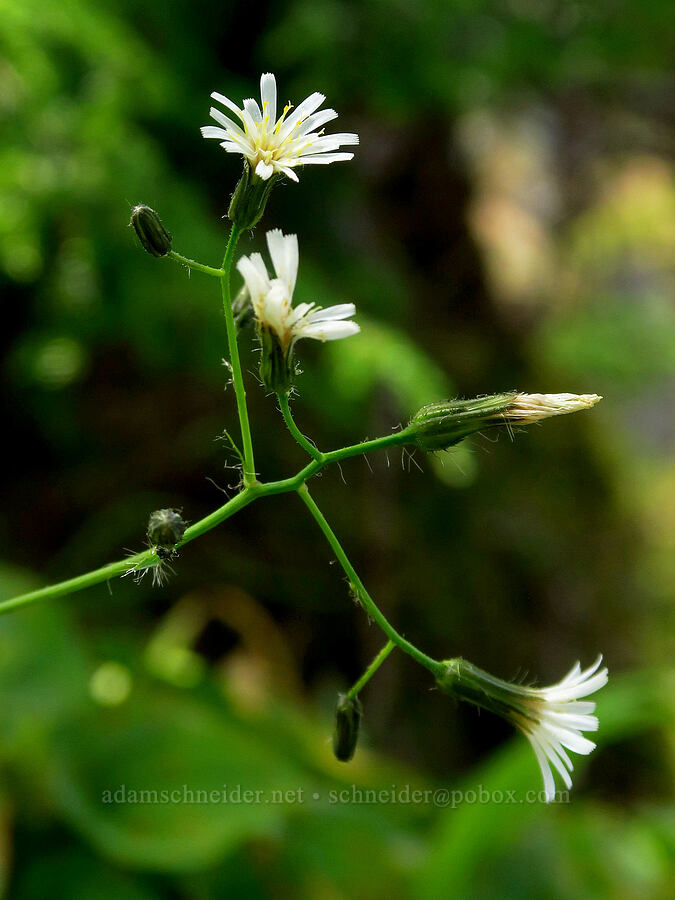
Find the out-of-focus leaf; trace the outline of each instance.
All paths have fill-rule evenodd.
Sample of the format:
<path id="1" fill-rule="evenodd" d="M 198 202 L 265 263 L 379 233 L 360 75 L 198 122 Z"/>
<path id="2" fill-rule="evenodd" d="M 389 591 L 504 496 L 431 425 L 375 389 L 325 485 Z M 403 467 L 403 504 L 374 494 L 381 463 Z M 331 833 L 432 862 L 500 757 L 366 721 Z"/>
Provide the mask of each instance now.
<path id="1" fill-rule="evenodd" d="M 288 810 L 284 804 L 271 804 L 272 792 L 296 789 L 300 783 L 300 771 L 291 758 L 280 752 L 272 742 L 262 744 L 238 720 L 178 693 L 137 691 L 126 705 L 113 709 L 96 709 L 64 727 L 52 745 L 50 777 L 54 801 L 61 815 L 72 824 L 107 857 L 140 868 L 183 871 L 210 865 L 244 840 L 276 833 Z"/>
<path id="2" fill-rule="evenodd" d="M 44 602 L 0 617 L 0 727 L 0 755 L 6 755 L 23 765 L 33 752 L 42 752 L 50 728 L 67 717 L 85 701 L 88 672 L 80 639 L 72 627 L 61 601 Z M 0 595 L 7 598 L 35 587 L 33 581 L 20 573 L 4 568 L 0 572 Z"/>
<path id="3" fill-rule="evenodd" d="M 574 314 L 567 312 L 564 316 L 549 322 L 540 332 L 534 345 L 538 356 L 548 364 L 567 372 L 577 379 L 594 379 L 593 384 L 596 389 L 617 391 L 618 385 L 629 386 L 666 377 L 675 370 L 675 311 L 670 300 L 656 297 L 647 302 L 627 302 L 618 304 L 610 299 L 604 304 L 599 300 L 590 307 Z"/>
<path id="4" fill-rule="evenodd" d="M 72 900 L 109 900 L 115 896 L 126 900 L 159 900 L 160 895 L 151 888 L 130 876 L 114 869 L 95 857 L 86 855 L 79 848 L 68 851 L 47 852 L 35 856 L 27 867 L 20 872 L 13 887 L 12 900 L 40 900 L 45 897 L 47 892 Z"/>

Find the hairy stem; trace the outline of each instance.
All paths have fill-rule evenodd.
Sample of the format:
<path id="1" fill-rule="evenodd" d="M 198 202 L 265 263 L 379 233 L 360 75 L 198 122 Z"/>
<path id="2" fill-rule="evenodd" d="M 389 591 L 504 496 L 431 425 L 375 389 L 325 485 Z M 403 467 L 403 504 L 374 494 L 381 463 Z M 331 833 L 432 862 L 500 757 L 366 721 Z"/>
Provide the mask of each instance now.
<path id="1" fill-rule="evenodd" d="M 99 583 L 124 574 L 131 569 L 142 568 L 145 561 L 149 566 L 153 557 L 152 551 L 147 551 L 107 565 L 59 583 L 20 595 L 0 603 L 0 615 L 42 599 L 55 598 L 73 593 Z"/>
<path id="2" fill-rule="evenodd" d="M 254 501 L 262 497 L 297 491 L 302 488 L 305 482 L 328 464 L 396 444 L 406 443 L 405 432 L 397 432 L 391 435 L 321 454 L 321 459 L 314 459 L 292 477 L 265 483 L 256 481 L 241 491 L 220 508 L 188 527 L 178 549 L 189 542 L 211 530 Z M 38 600 L 67 595 L 124 574 L 131 569 L 137 570 L 157 564 L 157 557 L 151 549 L 126 558 L 64 581 L 0 602 L 0 615 Z"/>
<path id="3" fill-rule="evenodd" d="M 435 676 L 440 674 L 442 670 L 441 663 L 424 654 L 397 632 L 377 606 L 369 594 L 348 558 L 340 542 L 310 494 L 305 483 L 296 491 L 307 507 L 323 533 L 350 581 L 362 605 L 369 616 L 381 629 L 389 639 L 393 643 L 409 655 L 417 662 L 431 671 Z"/>
<path id="4" fill-rule="evenodd" d="M 244 486 L 248 487 L 256 483 L 256 478 L 253 451 L 246 399 L 246 392 L 239 355 L 237 340 L 237 332 L 232 309 L 230 283 L 231 267 L 237 243 L 241 233 L 237 226 L 233 224 L 228 241 L 222 267 L 221 286 L 232 375 L 242 436 L 244 455 L 243 478 Z"/>
<path id="5" fill-rule="evenodd" d="M 170 258 L 184 266 L 190 269 L 196 270 L 213 277 L 222 278 L 224 273 L 222 269 L 218 269 L 205 265 L 181 255 L 174 251 L 170 251 L 167 255 Z"/>
<path id="6" fill-rule="evenodd" d="M 323 455 L 313 443 L 307 438 L 302 433 L 297 426 L 291 414 L 289 403 L 289 395 L 286 393 L 278 393 L 278 398 L 281 411 L 285 422 L 291 434 L 299 445 L 314 459 L 320 461 L 323 459 Z"/>
<path id="7" fill-rule="evenodd" d="M 389 640 L 385 646 L 380 651 L 362 675 L 347 693 L 346 698 L 353 700 L 384 662 L 396 646 L 393 640 Z"/>
<path id="8" fill-rule="evenodd" d="M 157 557 L 153 548 L 67 580 L 0 602 L 0 615 L 20 607 L 42 599 L 55 598 L 70 594 L 129 572 L 141 570 L 157 563 Z M 188 528 L 181 542 L 176 547 L 180 547 L 210 530 L 253 501 L 256 496 L 255 487 L 242 491 L 220 508 Z"/>

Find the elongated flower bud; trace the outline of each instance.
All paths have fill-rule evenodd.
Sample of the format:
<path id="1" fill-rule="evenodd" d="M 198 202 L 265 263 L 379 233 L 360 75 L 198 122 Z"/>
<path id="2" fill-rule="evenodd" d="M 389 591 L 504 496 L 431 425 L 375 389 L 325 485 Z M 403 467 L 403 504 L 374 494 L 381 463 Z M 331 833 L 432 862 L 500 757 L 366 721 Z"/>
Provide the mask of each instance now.
<path id="1" fill-rule="evenodd" d="M 166 256 L 172 248 L 172 236 L 165 228 L 158 214 L 152 209 L 145 205 L 137 205 L 132 211 L 130 224 L 134 229 L 142 246 L 147 252 L 156 257 Z"/>
<path id="2" fill-rule="evenodd" d="M 550 802 L 555 796 L 555 787 L 551 765 L 559 773 L 568 789 L 573 785 L 570 775 L 573 765 L 565 749 L 584 755 L 589 754 L 596 745 L 581 733 L 598 730 L 598 719 L 593 714 L 596 703 L 580 700 L 598 690 L 608 682 L 607 668 L 599 669 L 603 657 L 599 656 L 591 667 L 582 672 L 579 662 L 558 684 L 545 688 L 536 688 L 507 682 L 493 676 L 460 657 L 443 662 L 444 670 L 437 678 L 437 683 L 442 690 L 463 700 L 502 716 L 524 733 L 534 750 L 543 777 L 546 801 Z"/>
<path id="3" fill-rule="evenodd" d="M 335 727 L 333 737 L 333 749 L 335 757 L 340 761 L 346 762 L 352 759 L 356 748 L 363 712 L 362 705 L 358 697 L 350 698 L 345 694 L 339 694 L 335 717 Z"/>
<path id="4" fill-rule="evenodd" d="M 411 434 L 411 442 L 424 451 L 444 450 L 472 434 L 498 426 L 507 427 L 511 424 L 529 424 L 550 416 L 564 414 L 592 407 L 602 398 L 597 395 L 553 394 L 530 394 L 511 392 L 464 400 L 451 400 L 430 404 L 422 408 L 413 416 L 406 431 Z"/>
<path id="5" fill-rule="evenodd" d="M 179 510 L 173 509 L 162 509 L 152 512 L 149 518 L 147 531 L 148 539 L 153 546 L 168 550 L 174 548 L 183 538 L 186 528 L 186 524 Z"/>

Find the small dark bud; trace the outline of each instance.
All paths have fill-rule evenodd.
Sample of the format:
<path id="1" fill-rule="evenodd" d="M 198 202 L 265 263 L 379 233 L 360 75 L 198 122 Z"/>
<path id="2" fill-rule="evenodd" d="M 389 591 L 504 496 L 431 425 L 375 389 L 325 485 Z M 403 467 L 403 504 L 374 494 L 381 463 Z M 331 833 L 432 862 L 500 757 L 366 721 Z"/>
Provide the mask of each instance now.
<path id="1" fill-rule="evenodd" d="M 182 540 L 186 529 L 186 524 L 179 510 L 173 509 L 161 509 L 151 513 L 148 523 L 147 534 L 150 544 L 163 549 L 171 549 Z"/>
<path id="2" fill-rule="evenodd" d="M 134 229 L 142 246 L 147 252 L 156 257 L 166 256 L 172 248 L 172 236 L 165 228 L 158 215 L 154 210 L 145 205 L 137 205 L 132 211 L 130 224 Z"/>
<path id="3" fill-rule="evenodd" d="M 245 162 L 243 173 L 236 187 L 229 206 L 228 215 L 231 221 L 241 229 L 246 230 L 252 229 L 258 222 L 263 214 L 273 186 L 279 176 L 275 174 L 266 180 L 261 179 L 258 175 L 251 171 L 248 162 Z"/>
<path id="4" fill-rule="evenodd" d="M 347 762 L 353 758 L 357 743 L 363 711 L 362 705 L 358 697 L 351 699 L 345 694 L 339 694 L 335 717 L 335 727 L 333 735 L 333 751 L 336 758 L 340 761 Z"/>

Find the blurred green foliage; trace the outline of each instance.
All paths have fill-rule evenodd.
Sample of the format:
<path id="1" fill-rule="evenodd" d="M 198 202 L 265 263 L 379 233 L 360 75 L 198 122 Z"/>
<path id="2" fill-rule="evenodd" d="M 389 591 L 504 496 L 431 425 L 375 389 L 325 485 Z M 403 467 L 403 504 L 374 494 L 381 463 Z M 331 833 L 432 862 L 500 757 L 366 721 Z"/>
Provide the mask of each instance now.
<path id="1" fill-rule="evenodd" d="M 536 791 L 540 777 L 529 747 L 489 716 L 454 707 L 397 653 L 364 692 L 365 736 L 352 764 L 335 763 L 328 744 L 335 693 L 356 678 L 382 641 L 353 603 L 315 528 L 291 497 L 255 505 L 186 549 L 167 588 L 122 581 L 0 620 L 0 884 L 11 898 L 412 897 L 667 898 L 673 880 L 671 647 L 675 478 L 672 385 L 675 315 L 670 294 L 675 179 L 668 163 L 669 5 L 663 0 L 607 2 L 299 0 L 257 6 L 176 0 L 169 7 L 118 0 L 5 0 L 0 5 L 0 273 L 4 311 L 1 409 L 5 436 L 0 597 L 85 570 L 140 547 L 149 510 L 180 505 L 192 522 L 218 505 L 235 478 L 221 434 L 236 418 L 224 367 L 225 332 L 213 283 L 139 252 L 127 223 L 131 206 L 142 201 L 159 210 L 180 253 L 218 265 L 226 232 L 222 218 L 240 163 L 198 135 L 214 89 L 236 98 L 255 94 L 260 71 L 275 71 L 281 91 L 295 100 L 319 89 L 362 140 L 354 162 L 311 172 L 275 190 L 264 225 L 298 232 L 302 252 L 297 301 L 356 302 L 362 335 L 334 345 L 303 347 L 296 418 L 324 449 L 385 433 L 429 400 L 510 389 L 597 392 L 606 398 L 592 413 L 561 419 L 494 445 L 482 438 L 434 459 L 375 456 L 324 473 L 314 490 L 377 602 L 407 635 L 434 656 L 463 655 L 504 678 L 527 670 L 549 684 L 576 660 L 604 651 L 612 679 L 599 701 L 599 748 L 579 764 L 569 805 L 354 801 L 357 790 Z M 303 462 L 270 401 L 250 382 L 257 466 L 269 478 L 290 474 Z M 127 790 L 279 790 L 279 803 L 105 803 L 105 790 Z M 344 790 L 352 800 L 331 803 L 331 792 Z M 263 244 L 260 232 L 241 251 Z"/>

